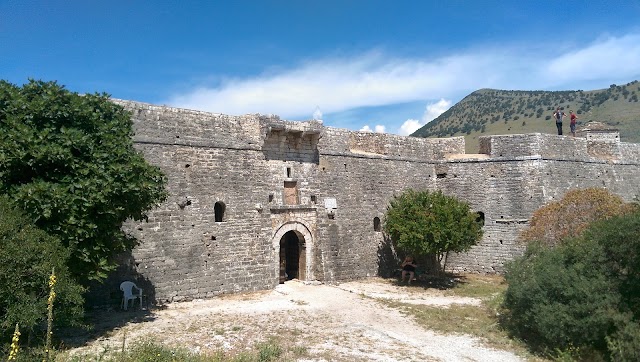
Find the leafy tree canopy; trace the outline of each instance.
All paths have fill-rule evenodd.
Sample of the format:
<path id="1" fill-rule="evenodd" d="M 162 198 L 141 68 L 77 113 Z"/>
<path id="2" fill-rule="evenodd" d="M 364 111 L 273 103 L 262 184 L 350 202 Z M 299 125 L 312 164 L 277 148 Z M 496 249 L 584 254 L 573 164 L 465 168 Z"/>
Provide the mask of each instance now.
<path id="1" fill-rule="evenodd" d="M 49 293 L 48 283 L 50 274 L 54 268 L 58 281 L 56 285 L 57 295 L 55 302 L 57 323 L 70 323 L 79 322 L 82 316 L 82 296 L 83 288 L 77 284 L 70 275 L 66 263 L 69 257 L 68 250 L 56 238 L 37 228 L 28 217 L 10 203 L 9 198 L 0 194 L 0 335 L 5 339 L 14 328 L 15 324 L 19 322 L 21 331 L 29 331 L 47 319 L 47 301 Z"/>
<path id="2" fill-rule="evenodd" d="M 82 281 L 103 279 L 113 267 L 110 257 L 115 253 L 129 250 L 135 246 L 135 240 L 121 231 L 121 225 L 128 218 L 139 220 L 145 218 L 145 211 L 155 206 L 166 198 L 165 179 L 159 169 L 148 164 L 133 146 L 131 116 L 122 107 L 111 102 L 107 94 L 91 94 L 81 95 L 69 91 L 56 83 L 31 80 L 21 87 L 0 80 L 0 194 L 6 194 L 32 218 L 38 227 L 59 238 L 70 251 L 70 269 Z"/>
<path id="3" fill-rule="evenodd" d="M 440 264 L 448 252 L 463 252 L 469 250 L 482 236 L 481 226 L 476 220 L 478 215 L 471 211 L 468 204 L 450 196 L 445 195 L 439 191 L 434 192 L 424 191 L 407 190 L 400 195 L 393 198 L 387 210 L 384 227 L 385 231 L 400 249 L 415 256 L 422 256 L 435 255 Z M 443 269 L 447 266 L 442 264 Z"/>
<path id="4" fill-rule="evenodd" d="M 525 242 L 540 241 L 547 245 L 552 246 L 557 244 L 563 240 L 579 236 L 592 222 L 631 212 L 638 209 L 638 205 L 634 203 L 626 203 L 619 197 L 602 188 L 574 189 L 566 193 L 564 197 L 559 201 L 551 203 L 535 211 L 532 216 L 530 226 L 522 233 L 521 237 Z"/>

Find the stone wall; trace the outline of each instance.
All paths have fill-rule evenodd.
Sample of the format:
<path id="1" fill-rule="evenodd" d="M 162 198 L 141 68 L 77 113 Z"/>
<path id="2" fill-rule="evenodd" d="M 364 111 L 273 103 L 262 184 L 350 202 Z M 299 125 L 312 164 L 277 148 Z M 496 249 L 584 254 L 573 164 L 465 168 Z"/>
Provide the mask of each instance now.
<path id="1" fill-rule="evenodd" d="M 287 122 L 273 116 L 228 116 L 117 100 L 133 114 L 136 146 L 151 164 L 158 165 L 168 177 L 169 199 L 157 209 L 150 212 L 148 222 L 130 223 L 125 226 L 141 243 L 130 255 L 122 255 L 124 265 L 110 279 L 112 289 L 123 279 L 133 279 L 144 285 L 146 294 L 156 302 L 209 297 L 219 294 L 272 288 L 292 272 L 288 268 L 293 264 L 298 278 L 330 283 L 388 273 L 398 262 L 391 245 L 380 230 L 389 200 L 407 188 L 439 190 L 468 202 L 474 210 L 484 214 L 484 237 L 470 252 L 449 257 L 449 270 L 476 272 L 502 272 L 504 263 L 522 252 L 523 248 L 516 241 L 520 232 L 527 226 L 532 212 L 547 202 L 560 199 L 569 188 L 606 187 L 629 201 L 638 193 L 640 146 L 621 143 L 614 138 L 579 138 L 541 134 L 493 136 L 480 138 L 480 154 L 464 154 L 464 138 L 426 139 L 360 132 L 324 127 L 319 121 Z M 299 253 L 297 260 L 286 259 L 292 253 Z M 289 247 L 288 240 L 297 245 Z"/>

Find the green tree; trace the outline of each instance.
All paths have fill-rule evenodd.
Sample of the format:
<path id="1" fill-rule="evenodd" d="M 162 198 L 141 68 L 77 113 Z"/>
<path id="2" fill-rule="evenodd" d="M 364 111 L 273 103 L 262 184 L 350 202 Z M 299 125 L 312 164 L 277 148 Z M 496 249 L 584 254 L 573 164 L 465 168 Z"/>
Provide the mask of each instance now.
<path id="1" fill-rule="evenodd" d="M 629 213 L 638 209 L 638 205 L 634 203 L 626 203 L 619 197 L 602 188 L 574 189 L 566 193 L 562 199 L 544 206 L 533 213 L 529 227 L 522 233 L 521 237 L 525 242 L 539 241 L 552 246 L 558 244 L 564 239 L 579 236 L 592 222 L 618 215 Z"/>
<path id="2" fill-rule="evenodd" d="M 48 280 L 54 267 L 58 280 L 56 287 L 57 293 L 56 302 L 56 324 L 79 322 L 82 316 L 82 296 L 83 288 L 74 281 L 69 272 L 66 263 L 69 258 L 68 249 L 56 238 L 37 228 L 32 221 L 10 202 L 7 196 L 0 195 L 0 334 L 5 341 L 14 328 L 15 324 L 19 323 L 21 332 L 30 331 L 47 319 L 47 301 L 49 293 Z"/>
<path id="3" fill-rule="evenodd" d="M 384 229 L 400 250 L 415 256 L 434 256 L 443 271 L 446 267 L 446 257 L 449 252 L 463 252 L 469 250 L 482 236 L 481 226 L 476 220 L 478 215 L 471 211 L 468 204 L 450 196 L 445 195 L 441 192 L 407 190 L 400 195 L 393 198 L 390 202 L 386 215 Z"/>
<path id="4" fill-rule="evenodd" d="M 111 102 L 107 94 L 91 94 L 81 95 L 67 90 L 56 83 L 31 80 L 21 87 L 0 80 L 0 194 L 6 194 L 32 218 L 38 227 L 59 238 L 70 251 L 69 265 L 72 272 L 80 281 L 101 280 L 114 266 L 111 257 L 116 253 L 132 249 L 136 240 L 122 232 L 121 225 L 128 218 L 139 220 L 146 218 L 145 212 L 166 198 L 165 179 L 159 169 L 148 164 L 133 146 L 131 116 L 122 107 Z"/>

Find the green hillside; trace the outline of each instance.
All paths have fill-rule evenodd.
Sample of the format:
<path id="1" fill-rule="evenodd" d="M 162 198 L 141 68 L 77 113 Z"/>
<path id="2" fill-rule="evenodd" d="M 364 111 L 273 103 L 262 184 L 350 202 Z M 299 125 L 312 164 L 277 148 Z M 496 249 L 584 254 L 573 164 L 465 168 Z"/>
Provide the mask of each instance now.
<path id="1" fill-rule="evenodd" d="M 470 94 L 437 118 L 415 132 L 410 136 L 423 137 L 442 137 L 465 136 L 467 153 L 478 153 L 478 137 L 484 135 L 534 133 L 536 132 L 553 134 L 557 133 L 553 113 L 558 106 L 568 115 L 571 109 L 578 115 L 578 128 L 591 120 L 602 122 L 620 130 L 620 135 L 623 142 L 640 143 L 640 104 L 638 100 L 640 93 L 640 84 L 637 80 L 624 85 L 611 85 L 608 89 L 585 91 L 515 91 L 488 89 L 481 89 Z M 568 116 L 564 123 L 564 135 L 570 135 Z"/>

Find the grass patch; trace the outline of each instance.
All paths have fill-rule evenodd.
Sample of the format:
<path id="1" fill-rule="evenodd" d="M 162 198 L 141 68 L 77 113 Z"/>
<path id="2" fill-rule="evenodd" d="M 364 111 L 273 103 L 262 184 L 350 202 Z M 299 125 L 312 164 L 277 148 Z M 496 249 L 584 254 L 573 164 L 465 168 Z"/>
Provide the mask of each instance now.
<path id="1" fill-rule="evenodd" d="M 494 275 L 475 275 L 471 274 L 460 277 L 456 277 L 452 288 L 446 290 L 444 295 L 450 295 L 464 297 L 469 297 L 482 299 L 484 301 L 491 299 L 502 293 L 507 289 L 507 285 L 502 276 Z"/>
<path id="2" fill-rule="evenodd" d="M 498 324 L 498 311 L 507 285 L 501 276 L 487 275 L 467 275 L 443 278 L 428 279 L 422 284 L 415 285 L 414 290 L 434 288 L 444 290 L 445 296 L 478 298 L 482 301 L 479 306 L 460 304 L 452 304 L 448 307 L 440 307 L 428 305 L 419 305 L 387 300 L 380 301 L 389 306 L 394 307 L 413 317 L 417 323 L 427 329 L 446 334 L 466 334 L 481 338 L 486 346 L 515 353 L 529 361 L 547 361 L 547 360 L 534 356 L 528 351 L 525 344 L 511 338 Z"/>
<path id="3" fill-rule="evenodd" d="M 69 355 L 65 353 L 58 353 L 54 361 L 59 362 L 86 362 L 90 361 L 111 362 L 140 362 L 144 361 L 165 362 L 259 362 L 293 361 L 310 356 L 306 346 L 284 344 L 276 337 L 272 337 L 265 341 L 257 344 L 249 350 L 224 352 L 220 351 L 208 353 L 200 353 L 192 352 L 185 348 L 166 346 L 150 339 L 132 344 L 126 351 L 106 350 L 96 354 Z M 22 355 L 28 358 L 34 355 Z M 23 359 L 20 361 L 26 361 L 30 359 Z"/>

